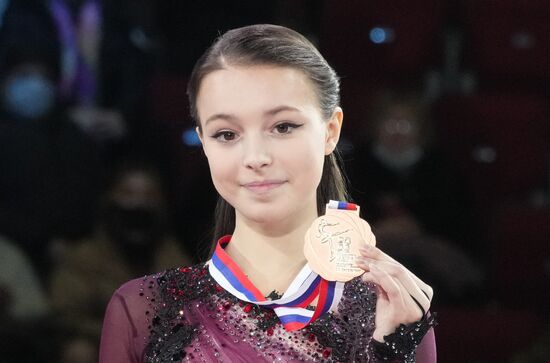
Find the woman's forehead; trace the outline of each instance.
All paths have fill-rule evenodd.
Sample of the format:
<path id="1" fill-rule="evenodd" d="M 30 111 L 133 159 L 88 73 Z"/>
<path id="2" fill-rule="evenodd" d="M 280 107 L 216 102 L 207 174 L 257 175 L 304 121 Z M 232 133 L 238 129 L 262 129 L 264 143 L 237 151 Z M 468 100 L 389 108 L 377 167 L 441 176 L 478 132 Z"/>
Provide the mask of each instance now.
<path id="1" fill-rule="evenodd" d="M 197 100 L 197 107 L 200 119 L 206 121 L 212 114 L 243 111 L 265 112 L 280 107 L 294 108 L 299 110 L 319 106 L 313 83 L 309 79 L 302 71 L 293 68 L 267 65 L 259 65 L 257 66 L 231 66 L 208 74 L 203 80 L 200 87 Z"/>

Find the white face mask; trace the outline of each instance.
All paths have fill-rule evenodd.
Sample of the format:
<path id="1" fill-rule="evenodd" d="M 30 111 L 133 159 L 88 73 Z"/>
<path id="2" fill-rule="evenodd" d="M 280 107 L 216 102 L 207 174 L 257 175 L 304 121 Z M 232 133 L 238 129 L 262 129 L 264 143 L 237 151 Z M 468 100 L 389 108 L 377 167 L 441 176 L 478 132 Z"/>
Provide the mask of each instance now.
<path id="1" fill-rule="evenodd" d="M 383 164 L 390 169 L 397 172 L 405 172 L 413 166 L 420 160 L 423 155 L 423 149 L 418 146 L 411 147 L 404 151 L 400 152 L 393 152 L 389 150 L 381 144 L 375 144 L 373 152 L 375 157 Z"/>
<path id="2" fill-rule="evenodd" d="M 4 87 L 4 92 L 2 101 L 5 109 L 12 115 L 20 119 L 34 120 L 39 119 L 47 115 L 53 108 L 55 104 L 56 92 L 55 85 L 45 77 L 35 74 L 30 74 L 13 77 Z"/>

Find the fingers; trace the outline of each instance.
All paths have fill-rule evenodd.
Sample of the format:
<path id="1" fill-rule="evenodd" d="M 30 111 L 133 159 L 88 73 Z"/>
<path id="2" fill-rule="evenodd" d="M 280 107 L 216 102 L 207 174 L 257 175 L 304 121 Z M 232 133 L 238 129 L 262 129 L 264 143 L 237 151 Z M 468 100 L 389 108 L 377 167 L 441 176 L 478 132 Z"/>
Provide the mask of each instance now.
<path id="1" fill-rule="evenodd" d="M 377 268 L 382 270 L 395 279 L 397 284 L 404 290 L 404 294 L 410 295 L 412 299 L 424 313 L 429 309 L 431 301 L 412 278 L 408 270 L 401 265 L 388 262 L 383 262 L 377 261 L 377 262 L 359 259 L 357 263 L 361 268 L 368 269 L 372 272 L 372 268 Z M 364 279 L 368 279 L 369 275 L 364 273 Z M 372 281 L 374 282 L 381 283 L 381 281 Z"/>
<path id="2" fill-rule="evenodd" d="M 367 271 L 363 276 L 364 280 L 371 281 L 378 284 L 387 292 L 388 296 L 393 302 L 397 301 L 400 305 L 402 301 L 408 308 L 414 307 L 410 310 L 418 311 L 423 315 L 429 310 L 433 293 L 432 288 L 395 260 L 377 248 L 365 248 L 362 252 L 363 256 L 359 257 L 356 262 L 359 267 Z M 397 293 L 394 291 L 396 286 L 398 287 Z M 393 283 L 388 280 L 388 277 L 392 279 Z M 401 298 L 396 298 L 398 293 Z"/>
<path id="3" fill-rule="evenodd" d="M 375 261 L 380 261 L 392 263 L 396 265 L 402 266 L 406 271 L 414 282 L 423 293 L 430 302 L 433 297 L 433 289 L 429 285 L 424 282 L 413 273 L 402 265 L 397 261 L 388 255 L 378 248 L 374 246 L 368 245 L 364 245 L 360 250 L 362 256 Z"/>
<path id="4" fill-rule="evenodd" d="M 431 301 L 427 294 L 422 290 L 417 281 L 412 278 L 413 274 L 407 269 L 403 265 L 383 261 L 385 262 L 378 262 L 374 263 L 377 264 L 400 282 L 404 288 L 421 308 L 425 312 L 429 309 Z"/>
<path id="5" fill-rule="evenodd" d="M 369 271 L 362 276 L 364 280 L 376 283 L 386 296 L 386 298 L 392 306 L 395 312 L 399 312 L 398 320 L 409 323 L 419 320 L 429 308 L 430 304 L 428 300 L 421 290 L 417 286 L 413 296 L 405 285 L 401 280 L 395 277 L 385 269 L 381 268 L 376 264 L 373 263 L 368 266 Z"/>
<path id="6" fill-rule="evenodd" d="M 405 303 L 401 289 L 396 279 L 392 278 L 390 274 L 371 263 L 370 268 L 371 273 L 385 292 L 390 302 L 391 302 L 397 305 L 396 308 L 405 308 Z"/>

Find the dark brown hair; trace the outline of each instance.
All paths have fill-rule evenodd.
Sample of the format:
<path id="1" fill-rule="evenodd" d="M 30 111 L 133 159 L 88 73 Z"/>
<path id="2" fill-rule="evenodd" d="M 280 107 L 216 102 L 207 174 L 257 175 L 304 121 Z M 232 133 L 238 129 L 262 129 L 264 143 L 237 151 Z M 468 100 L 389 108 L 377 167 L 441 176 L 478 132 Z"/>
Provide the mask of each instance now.
<path id="1" fill-rule="evenodd" d="M 302 35 L 290 29 L 276 25 L 263 24 L 248 26 L 231 30 L 220 36 L 196 63 L 191 75 L 187 91 L 189 99 L 191 114 L 201 131 L 201 126 L 196 107 L 196 103 L 201 83 L 205 76 L 214 71 L 226 68 L 228 65 L 239 66 L 272 65 L 296 69 L 304 73 L 314 85 L 322 116 L 327 120 L 331 117 L 340 100 L 339 80 L 337 75 L 315 47 Z M 319 215 L 323 213 L 325 204 L 331 199 L 336 200 L 347 200 L 347 194 L 345 178 L 339 166 L 339 161 L 337 155 L 333 154 L 326 156 L 320 183 L 317 190 L 317 207 Z M 219 197 L 215 212 L 214 241 L 224 235 L 233 233 L 235 226 L 235 209 L 223 199 Z"/>

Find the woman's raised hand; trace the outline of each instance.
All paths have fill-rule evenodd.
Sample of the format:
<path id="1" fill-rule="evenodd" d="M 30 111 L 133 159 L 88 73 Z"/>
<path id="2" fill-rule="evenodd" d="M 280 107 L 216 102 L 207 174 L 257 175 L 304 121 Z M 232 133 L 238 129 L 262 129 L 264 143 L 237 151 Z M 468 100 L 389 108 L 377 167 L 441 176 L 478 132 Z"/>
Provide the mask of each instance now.
<path id="1" fill-rule="evenodd" d="M 372 337 L 379 342 L 384 342 L 384 336 L 391 334 L 402 324 L 406 325 L 420 320 L 429 309 L 433 295 L 433 289 L 421 280 L 401 264 L 376 247 L 368 245 L 361 249 L 361 255 L 355 263 L 366 272 L 362 276 L 363 280 L 372 282 L 378 285 L 378 297 L 376 307 L 375 330 Z"/>

